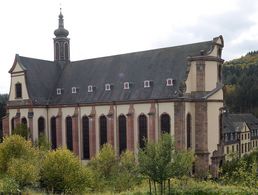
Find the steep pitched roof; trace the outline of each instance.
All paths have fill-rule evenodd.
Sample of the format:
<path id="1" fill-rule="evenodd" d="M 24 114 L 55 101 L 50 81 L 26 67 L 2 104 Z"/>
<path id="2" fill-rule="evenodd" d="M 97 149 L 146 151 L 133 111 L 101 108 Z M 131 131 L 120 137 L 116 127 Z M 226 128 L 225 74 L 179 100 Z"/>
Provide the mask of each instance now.
<path id="1" fill-rule="evenodd" d="M 26 76 L 26 82 L 28 89 L 29 95 L 32 100 L 34 104 L 47 104 L 50 95 L 51 95 L 59 76 L 61 72 L 61 69 L 53 62 L 49 61 L 30 58 L 19 56 L 19 61 L 26 70 L 25 72 Z"/>
<path id="2" fill-rule="evenodd" d="M 19 62 L 26 70 L 26 79 L 29 95 L 34 104 L 49 105 L 61 104 L 113 102 L 139 100 L 168 99 L 178 98 L 178 91 L 180 83 L 186 79 L 187 65 L 187 57 L 195 56 L 199 56 L 202 49 L 206 53 L 212 48 L 213 42 L 211 41 L 197 43 L 138 52 L 98 58 L 72 62 L 66 64 L 63 68 L 55 62 L 19 56 Z M 166 87 L 166 79 L 171 78 L 175 80 L 174 86 Z M 144 88 L 143 85 L 144 80 L 149 80 L 153 83 L 150 88 Z M 105 91 L 105 83 L 109 83 L 113 86 L 111 91 Z M 130 82 L 130 90 L 123 89 L 123 82 Z M 88 91 L 88 85 L 94 85 L 94 91 L 90 93 Z M 57 87 L 62 89 L 62 94 L 57 96 L 56 92 Z M 79 88 L 78 93 L 72 93 L 72 87 Z"/>
<path id="3" fill-rule="evenodd" d="M 212 41 L 207 42 L 204 42 L 174 47 L 164 48 L 146 51 L 125 54 L 72 62 L 66 66 L 56 87 L 62 88 L 63 92 L 62 95 L 53 94 L 51 100 L 51 104 L 62 104 L 103 102 L 139 100 L 160 99 L 169 99 L 178 97 L 178 89 L 181 81 L 185 79 L 187 67 L 187 57 L 200 55 L 200 50 L 208 51 L 212 46 Z M 166 79 L 168 78 L 176 79 L 173 87 L 166 87 Z M 149 88 L 144 88 L 143 85 L 144 80 L 151 80 L 153 85 Z M 105 83 L 111 83 L 114 88 L 110 91 L 105 91 Z M 130 82 L 131 86 L 129 90 L 123 90 L 123 82 Z M 88 85 L 93 85 L 95 89 L 94 93 L 88 93 L 87 88 Z M 79 87 L 79 93 L 73 94 L 70 92 L 72 87 Z"/>
<path id="4" fill-rule="evenodd" d="M 231 132 L 238 132 L 237 124 L 243 123 L 245 122 L 250 130 L 258 129 L 258 119 L 253 115 L 249 113 L 241 114 L 228 114 L 228 113 L 223 115 L 223 124 L 224 128 L 223 129 L 224 133 Z"/>

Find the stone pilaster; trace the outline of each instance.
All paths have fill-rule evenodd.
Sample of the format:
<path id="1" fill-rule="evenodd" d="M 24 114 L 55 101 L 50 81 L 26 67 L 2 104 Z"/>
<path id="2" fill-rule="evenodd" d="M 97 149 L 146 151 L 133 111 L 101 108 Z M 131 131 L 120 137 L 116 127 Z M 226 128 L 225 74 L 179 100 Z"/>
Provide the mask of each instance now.
<path id="1" fill-rule="evenodd" d="M 112 105 L 111 104 L 109 112 L 107 116 L 108 117 L 107 120 L 108 118 L 107 123 L 107 142 L 112 145 L 113 149 L 114 147 L 114 106 Z"/>
<path id="2" fill-rule="evenodd" d="M 128 111 L 127 118 L 127 130 L 126 134 L 127 138 L 127 149 L 130 151 L 134 152 L 134 115 L 135 111 L 133 105 L 134 104 L 131 104 Z"/>
<path id="3" fill-rule="evenodd" d="M 205 62 L 203 61 L 197 61 L 196 64 L 196 90 L 199 91 L 205 91 Z"/>
<path id="4" fill-rule="evenodd" d="M 151 103 L 151 105 L 149 113 L 148 112 L 149 118 L 149 122 L 148 120 L 149 124 L 148 124 L 149 126 L 149 141 L 154 142 L 155 142 L 155 124 L 156 114 L 156 110 L 155 103 Z"/>
<path id="5" fill-rule="evenodd" d="M 59 108 L 58 113 L 56 117 L 56 133 L 57 147 L 59 147 L 63 146 L 62 141 L 62 112 L 61 108 Z"/>
<path id="6" fill-rule="evenodd" d="M 3 137 L 9 136 L 10 134 L 9 119 L 9 113 L 7 113 L 5 117 L 2 118 L 2 122 L 3 132 Z"/>
<path id="7" fill-rule="evenodd" d="M 89 137 L 90 153 L 90 158 L 93 158 L 95 156 L 96 152 L 96 113 L 95 106 L 93 106 L 91 112 L 89 116 Z"/>
<path id="8" fill-rule="evenodd" d="M 185 103 L 183 102 L 175 102 L 174 105 L 174 115 L 175 127 L 174 125 L 175 133 L 175 143 L 176 149 L 184 149 L 185 147 Z"/>
<path id="9" fill-rule="evenodd" d="M 33 112 L 33 108 L 29 108 L 28 113 L 28 121 L 29 119 L 28 123 L 29 122 L 28 126 L 30 133 L 29 138 L 30 136 L 31 141 L 33 141 L 33 119 L 34 113 Z"/>
<path id="10" fill-rule="evenodd" d="M 72 136 L 73 140 L 73 151 L 80 159 L 79 148 L 79 141 L 78 126 L 78 107 L 76 107 L 74 113 L 72 117 L 72 128 L 73 138 Z"/>
<path id="11" fill-rule="evenodd" d="M 209 167 L 209 157 L 208 146 L 208 142 L 207 127 L 208 129 L 207 122 L 207 102 L 196 102 L 195 105 L 195 145 L 196 163 L 195 161 L 196 169 L 196 176 L 201 177 L 206 177 L 208 173 Z"/>

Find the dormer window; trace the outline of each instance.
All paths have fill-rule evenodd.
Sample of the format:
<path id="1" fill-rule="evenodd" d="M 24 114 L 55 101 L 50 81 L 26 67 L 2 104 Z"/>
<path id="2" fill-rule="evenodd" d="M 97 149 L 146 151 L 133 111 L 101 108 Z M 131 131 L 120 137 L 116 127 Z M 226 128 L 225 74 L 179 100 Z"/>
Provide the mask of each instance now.
<path id="1" fill-rule="evenodd" d="M 93 86 L 92 85 L 88 85 L 88 92 L 93 92 Z"/>
<path id="2" fill-rule="evenodd" d="M 15 87 L 16 98 L 22 98 L 22 84 L 21 83 L 17 83 L 16 82 Z"/>
<path id="3" fill-rule="evenodd" d="M 57 95 L 61 95 L 62 93 L 62 89 L 61 88 L 57 88 L 56 91 Z"/>
<path id="4" fill-rule="evenodd" d="M 129 89 L 130 87 L 130 86 L 129 82 L 124 82 L 124 89 Z"/>
<path id="5" fill-rule="evenodd" d="M 108 84 L 105 84 L 105 91 L 110 91 L 111 90 L 111 86 L 108 82 Z"/>
<path id="6" fill-rule="evenodd" d="M 166 79 L 166 86 L 173 86 L 174 82 L 175 81 L 171 78 L 167 78 L 169 79 Z"/>
<path id="7" fill-rule="evenodd" d="M 144 83 L 144 88 L 149 88 L 150 86 L 150 80 L 145 80 Z"/>
<path id="8" fill-rule="evenodd" d="M 72 87 L 72 93 L 75 94 L 78 92 L 78 88 L 76 87 Z"/>

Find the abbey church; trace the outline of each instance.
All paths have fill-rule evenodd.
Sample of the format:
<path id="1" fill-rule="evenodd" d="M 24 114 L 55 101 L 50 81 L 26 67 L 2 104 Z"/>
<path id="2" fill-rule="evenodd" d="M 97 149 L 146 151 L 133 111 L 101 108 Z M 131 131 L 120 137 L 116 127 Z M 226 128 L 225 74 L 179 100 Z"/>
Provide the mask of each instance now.
<path id="1" fill-rule="evenodd" d="M 118 55 L 75 61 L 70 61 L 70 45 L 69 32 L 64 27 L 63 16 L 60 12 L 58 29 L 54 30 L 54 60 L 50 61 L 21 56 L 16 54 L 13 64 L 9 71 L 11 78 L 7 115 L 3 119 L 4 136 L 10 135 L 17 125 L 22 123 L 26 125 L 30 131 L 30 139 L 36 141 L 40 135 L 46 135 L 54 149 L 60 146 L 66 147 L 75 153 L 82 161 L 91 159 L 100 149 L 103 144 L 108 143 L 114 147 L 117 155 L 127 149 L 137 154 L 139 148 L 144 147 L 144 139 L 156 141 L 164 131 L 174 136 L 176 149 L 192 149 L 196 155 L 195 172 L 200 173 L 218 166 L 217 155 L 221 134 L 220 119 L 223 106 L 223 87 L 221 75 L 221 67 L 223 62 L 221 56 L 224 43 L 222 35 L 209 41 Z"/>

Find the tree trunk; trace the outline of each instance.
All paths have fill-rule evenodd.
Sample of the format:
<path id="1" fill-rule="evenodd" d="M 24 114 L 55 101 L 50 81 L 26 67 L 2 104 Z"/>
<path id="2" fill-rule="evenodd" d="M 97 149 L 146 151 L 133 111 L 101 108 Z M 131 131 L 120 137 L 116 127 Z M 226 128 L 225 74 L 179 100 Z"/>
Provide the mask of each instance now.
<path id="1" fill-rule="evenodd" d="M 154 185 L 155 195 L 157 194 L 156 187 L 156 182 L 154 180 Z"/>
<path id="2" fill-rule="evenodd" d="M 160 189 L 161 195 L 163 194 L 163 183 L 161 181 L 160 185 Z"/>
<path id="3" fill-rule="evenodd" d="M 149 178 L 149 187 L 150 195 L 152 194 L 151 187 L 151 180 Z"/>
<path id="4" fill-rule="evenodd" d="M 168 181 L 168 185 L 169 193 L 170 195 L 170 178 Z"/>

